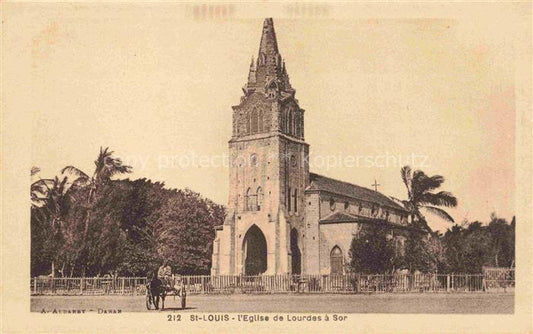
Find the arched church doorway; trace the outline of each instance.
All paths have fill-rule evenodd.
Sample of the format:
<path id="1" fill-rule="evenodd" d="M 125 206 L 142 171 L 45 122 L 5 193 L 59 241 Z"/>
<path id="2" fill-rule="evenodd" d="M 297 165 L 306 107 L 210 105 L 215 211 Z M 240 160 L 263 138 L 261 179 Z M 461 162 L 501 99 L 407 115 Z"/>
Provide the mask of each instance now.
<path id="1" fill-rule="evenodd" d="M 334 246 L 330 254 L 330 258 L 331 274 L 334 275 L 339 274 L 343 274 L 343 260 L 344 260 L 342 251 L 338 246 Z"/>
<path id="2" fill-rule="evenodd" d="M 265 237 L 261 230 L 256 225 L 252 225 L 245 235 L 243 242 L 243 255 L 244 271 L 245 275 L 257 275 L 266 271 L 267 267 L 267 246 Z"/>
<path id="3" fill-rule="evenodd" d="M 301 254 L 300 250 L 298 246 L 298 234 L 297 229 L 293 228 L 290 233 L 290 245 L 292 260 L 292 274 L 300 274 L 301 272 Z"/>

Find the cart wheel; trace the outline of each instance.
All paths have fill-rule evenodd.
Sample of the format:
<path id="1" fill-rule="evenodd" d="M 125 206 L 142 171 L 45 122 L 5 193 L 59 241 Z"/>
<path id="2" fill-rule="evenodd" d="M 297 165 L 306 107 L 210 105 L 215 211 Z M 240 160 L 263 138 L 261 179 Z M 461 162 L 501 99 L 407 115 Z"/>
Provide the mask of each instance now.
<path id="1" fill-rule="evenodd" d="M 185 290 L 182 290 L 181 297 L 181 308 L 184 309 L 185 309 L 186 305 L 186 294 Z"/>
<path id="2" fill-rule="evenodd" d="M 146 294 L 146 306 L 147 310 L 151 310 L 152 306 L 152 298 L 150 293 L 148 291 Z"/>

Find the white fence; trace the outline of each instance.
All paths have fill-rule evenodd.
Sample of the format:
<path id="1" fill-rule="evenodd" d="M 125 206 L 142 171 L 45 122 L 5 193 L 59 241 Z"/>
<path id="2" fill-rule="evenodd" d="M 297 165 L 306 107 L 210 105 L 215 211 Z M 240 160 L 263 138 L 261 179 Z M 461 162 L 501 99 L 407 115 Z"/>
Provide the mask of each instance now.
<path id="1" fill-rule="evenodd" d="M 33 295 L 124 295 L 146 294 L 147 277 L 129 277 L 107 278 L 100 277 L 86 278 L 59 278 L 37 277 L 31 279 L 31 290 Z"/>
<path id="2" fill-rule="evenodd" d="M 420 274 L 369 275 L 356 274 L 334 275 L 270 275 L 248 276 L 182 276 L 189 294 L 242 294 L 295 293 L 331 294 L 354 293 L 403 293 L 424 292 L 428 293 L 447 292 L 513 292 L 515 283 L 513 269 L 512 274 Z M 31 279 L 31 294 L 39 295 L 141 295 L 146 293 L 147 278 L 143 277 L 95 278 L 51 278 L 43 277 Z"/>

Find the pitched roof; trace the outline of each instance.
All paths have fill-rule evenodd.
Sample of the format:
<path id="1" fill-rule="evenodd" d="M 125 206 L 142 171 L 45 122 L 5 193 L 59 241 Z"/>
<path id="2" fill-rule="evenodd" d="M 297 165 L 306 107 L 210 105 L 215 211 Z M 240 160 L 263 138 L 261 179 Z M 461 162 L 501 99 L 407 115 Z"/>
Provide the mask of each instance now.
<path id="1" fill-rule="evenodd" d="M 387 196 L 379 192 L 353 184 L 346 182 L 337 180 L 310 172 L 310 184 L 306 190 L 306 191 L 310 190 L 325 191 L 331 193 L 349 197 L 370 202 L 404 211 L 406 211 L 403 207 Z"/>
<path id="2" fill-rule="evenodd" d="M 358 220 L 356 216 L 347 213 L 341 212 L 336 212 L 331 214 L 323 219 L 320 220 L 320 222 L 328 223 L 331 222 L 357 222 Z"/>
<path id="3" fill-rule="evenodd" d="M 328 224 L 351 223 L 366 223 L 379 224 L 407 230 L 413 230 L 418 231 L 417 229 L 412 227 L 412 226 L 393 223 L 383 219 L 366 217 L 365 216 L 355 215 L 343 212 L 335 212 L 324 218 L 319 221 L 320 224 Z"/>

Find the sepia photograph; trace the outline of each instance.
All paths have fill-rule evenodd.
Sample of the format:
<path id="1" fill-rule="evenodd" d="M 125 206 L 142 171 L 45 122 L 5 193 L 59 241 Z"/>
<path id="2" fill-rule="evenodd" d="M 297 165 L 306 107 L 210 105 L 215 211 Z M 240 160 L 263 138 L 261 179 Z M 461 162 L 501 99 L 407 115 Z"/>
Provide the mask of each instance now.
<path id="1" fill-rule="evenodd" d="M 507 332 L 527 332 L 531 330 L 531 304 L 531 180 L 531 3 L 462 3 L 437 5 L 348 3 L 223 3 L 30 3 L 2 2 L 3 154 L 3 203 L 8 202 L 10 185 L 22 190 L 17 220 L 8 205 L 2 204 L 3 282 L 21 297 L 2 295 L 3 309 L 11 299 L 32 323 L 20 331 L 6 325 L 2 332 L 83 332 L 92 327 L 68 327 L 80 319 L 109 319 L 110 333 L 148 331 L 151 318 L 161 331 L 177 330 L 176 324 L 210 326 L 263 326 L 261 330 L 300 332 L 337 332 L 354 322 L 353 332 L 395 332 L 394 327 L 365 327 L 366 316 L 409 317 L 444 316 L 463 315 L 464 325 L 447 323 L 447 332 L 480 332 L 475 322 L 517 319 Z M 397 329 L 417 331 L 407 320 Z M 18 174 L 26 176 L 22 182 L 14 182 Z M 497 326 L 486 332 L 503 332 Z"/>

